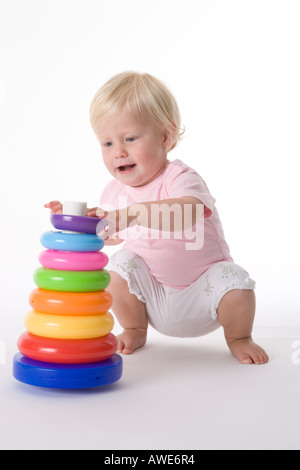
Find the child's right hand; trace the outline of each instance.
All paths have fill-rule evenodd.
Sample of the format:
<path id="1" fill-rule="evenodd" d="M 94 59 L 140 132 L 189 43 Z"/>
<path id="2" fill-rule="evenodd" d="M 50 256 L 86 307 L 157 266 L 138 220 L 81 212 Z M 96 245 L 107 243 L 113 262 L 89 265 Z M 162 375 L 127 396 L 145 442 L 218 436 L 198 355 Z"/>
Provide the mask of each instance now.
<path id="1" fill-rule="evenodd" d="M 45 208 L 49 208 L 51 211 L 51 213 L 55 213 L 62 214 L 63 208 L 63 204 L 58 201 L 52 201 L 44 205 Z"/>
<path id="2" fill-rule="evenodd" d="M 51 213 L 63 214 L 63 205 L 61 202 L 57 201 L 50 201 L 49 203 L 45 204 L 44 205 L 45 208 L 49 208 L 51 211 Z M 95 207 L 93 208 L 87 208 L 86 216 L 89 217 L 96 217 L 96 210 L 99 208 Z"/>

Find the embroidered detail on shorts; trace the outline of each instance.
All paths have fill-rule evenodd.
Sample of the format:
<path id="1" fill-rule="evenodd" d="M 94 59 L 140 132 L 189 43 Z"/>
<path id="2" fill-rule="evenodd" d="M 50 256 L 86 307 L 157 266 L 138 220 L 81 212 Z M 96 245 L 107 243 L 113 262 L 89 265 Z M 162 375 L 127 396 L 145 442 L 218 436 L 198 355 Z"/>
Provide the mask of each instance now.
<path id="1" fill-rule="evenodd" d="M 117 252 L 115 253 L 110 256 L 110 261 L 115 261 L 116 255 L 117 257 Z"/>
<path id="2" fill-rule="evenodd" d="M 135 295 L 138 299 L 144 303 L 146 302 L 144 297 L 141 292 L 134 278 L 134 274 L 132 277 L 129 273 L 139 269 L 138 262 L 137 263 L 139 256 L 135 255 L 124 261 L 119 262 L 120 255 L 122 254 L 122 250 L 114 253 L 110 258 L 109 263 L 107 266 L 108 271 L 113 271 L 120 275 L 128 283 L 129 291 L 130 293 Z"/>
<path id="3" fill-rule="evenodd" d="M 123 265 L 127 265 L 129 271 L 131 271 L 131 272 L 138 268 L 136 261 L 137 257 L 135 255 L 134 257 L 130 259 Z"/>
<path id="4" fill-rule="evenodd" d="M 209 276 L 206 276 L 206 287 L 202 290 L 204 290 L 204 293 L 205 291 L 208 297 L 213 291 L 214 286 L 211 285 L 209 281 Z"/>
<path id="5" fill-rule="evenodd" d="M 137 258 L 137 256 L 136 255 L 129 259 L 121 263 L 116 262 L 116 258 L 118 254 L 118 252 L 115 252 L 110 258 L 110 262 L 111 262 L 116 265 L 114 266 L 122 267 L 128 272 L 132 272 L 136 269 L 138 269 L 138 266 L 136 262 Z"/>
<path id="6" fill-rule="evenodd" d="M 230 275 L 233 277 L 237 275 L 237 272 L 233 269 L 232 265 L 224 266 L 226 265 L 221 264 L 222 268 L 222 274 L 224 274 L 220 277 L 225 278 L 229 278 L 229 274 Z"/>

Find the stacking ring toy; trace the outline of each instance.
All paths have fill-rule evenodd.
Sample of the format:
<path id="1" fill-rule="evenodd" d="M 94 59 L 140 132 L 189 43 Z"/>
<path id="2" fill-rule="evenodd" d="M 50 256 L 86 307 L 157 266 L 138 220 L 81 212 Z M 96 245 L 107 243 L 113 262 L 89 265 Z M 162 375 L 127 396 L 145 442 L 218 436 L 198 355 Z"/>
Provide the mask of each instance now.
<path id="1" fill-rule="evenodd" d="M 107 265 L 108 261 L 108 257 L 105 253 L 101 252 L 73 252 L 67 251 L 47 250 L 43 250 L 39 255 L 39 261 L 43 267 L 60 270 L 82 271 L 95 270 L 103 269 Z"/>
<path id="2" fill-rule="evenodd" d="M 13 374 L 15 378 L 21 382 L 28 384 L 42 387 L 64 389 L 80 389 L 96 387 L 112 384 L 121 378 L 122 374 L 122 358 L 117 354 L 104 361 L 88 364 L 63 364 L 49 363 L 33 360 L 24 356 L 20 353 L 16 353 L 13 362 Z"/>
<path id="3" fill-rule="evenodd" d="M 71 292 L 87 292 L 103 290 L 110 284 L 110 276 L 109 272 L 105 270 L 89 271 L 67 271 L 44 268 L 37 268 L 35 271 L 33 276 L 35 284 L 39 287 L 48 290 L 53 290 Z"/>
<path id="4" fill-rule="evenodd" d="M 50 215 L 50 220 L 54 228 L 62 230 L 67 230 L 85 233 L 92 234 L 96 234 L 98 223 L 102 220 L 97 217 L 91 217 L 71 215 L 61 214 L 54 214 L 54 213 Z M 105 226 L 107 223 L 105 220 Z"/>
<path id="5" fill-rule="evenodd" d="M 104 245 L 103 239 L 93 234 L 82 234 L 66 233 L 59 231 L 52 231 L 43 233 L 40 240 L 42 245 L 46 248 L 54 250 L 70 251 L 81 252 L 87 252 L 98 251 L 102 249 Z"/>
<path id="6" fill-rule="evenodd" d="M 104 313 L 110 309 L 112 304 L 112 297 L 110 293 L 104 290 L 100 291 L 75 293 L 71 292 L 65 292 L 46 290 L 40 288 L 36 288 L 29 294 L 29 303 L 33 310 L 50 314 L 73 315 L 96 315 Z"/>
<path id="7" fill-rule="evenodd" d="M 35 311 L 29 311 L 25 318 L 25 326 L 26 330 L 35 335 L 51 338 L 64 339 L 86 339 L 99 337 L 107 335 L 112 331 L 114 324 L 114 320 L 112 314 L 109 312 L 99 315 L 85 316 L 70 316 L 46 314 Z"/>
<path id="8" fill-rule="evenodd" d="M 25 356 L 35 360 L 47 362 L 58 363 L 73 364 L 98 362 L 106 359 L 116 353 L 117 349 L 117 338 L 111 333 L 102 337 L 89 339 L 67 340 L 47 338 L 34 335 L 26 331 L 19 337 L 17 345 L 20 352 Z"/>

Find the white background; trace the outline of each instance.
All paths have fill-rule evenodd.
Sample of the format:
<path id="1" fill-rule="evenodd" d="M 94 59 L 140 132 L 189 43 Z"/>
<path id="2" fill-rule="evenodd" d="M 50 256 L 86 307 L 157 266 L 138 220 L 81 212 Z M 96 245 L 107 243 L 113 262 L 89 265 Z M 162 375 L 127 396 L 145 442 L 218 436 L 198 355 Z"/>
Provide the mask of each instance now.
<path id="1" fill-rule="evenodd" d="M 183 3 L 176 0 L 127 1 L 109 0 L 0 0 L 0 65 L 1 251 L 1 267 L 31 267 L 41 231 L 48 228 L 48 213 L 42 205 L 52 199 L 71 199 L 87 201 L 90 206 L 97 206 L 103 187 L 111 179 L 101 160 L 100 148 L 89 124 L 89 105 L 98 88 L 114 74 L 126 70 L 146 71 L 157 76 L 169 86 L 178 100 L 186 133 L 184 141 L 169 155 L 170 159 L 180 158 L 199 172 L 217 201 L 217 205 L 234 258 L 252 271 L 258 267 L 285 270 L 291 265 L 298 266 L 300 261 L 298 210 L 299 192 L 297 164 L 300 151 L 300 93 L 299 28 L 300 6 L 298 1 L 259 0 L 199 1 L 188 0 Z"/>
<path id="2" fill-rule="evenodd" d="M 89 105 L 98 88 L 111 76 L 125 70 L 148 72 L 163 80 L 177 98 L 186 132 L 183 142 L 169 155 L 170 159 L 180 158 L 199 172 L 217 201 L 217 206 L 234 259 L 245 267 L 258 282 L 258 323 L 269 338 L 274 325 L 279 328 L 279 336 L 286 334 L 290 339 L 283 357 L 289 357 L 292 340 L 299 339 L 299 267 L 300 263 L 298 202 L 299 198 L 300 112 L 300 3 L 296 0 L 188 0 L 184 2 L 177 0 L 0 0 L 0 187 L 1 195 L 0 266 L 2 270 L 0 339 L 7 349 L 7 368 L 27 307 L 26 299 L 31 287 L 31 273 L 38 266 L 37 257 L 41 249 L 39 239 L 42 232 L 50 229 L 49 212 L 42 205 L 52 199 L 87 201 L 89 206 L 97 205 L 103 188 L 111 178 L 101 160 L 100 148 L 89 124 Z M 101 445 L 136 448 L 138 441 L 127 441 L 121 433 L 119 437 Z M 20 430 L 19 440 L 6 442 L 3 447 L 22 447 Z M 259 442 L 245 434 L 245 445 L 259 447 Z M 289 446 L 278 438 L 278 443 L 262 441 L 262 446 Z M 176 449 L 181 445 L 174 439 L 161 441 Z M 80 439 L 65 441 L 67 447 L 80 446 Z M 28 436 L 23 447 L 35 447 Z M 197 448 L 193 433 L 189 445 Z M 10 411 L 15 405 L 11 402 L 3 408 Z M 234 447 L 228 436 L 225 447 Z M 142 444 L 160 445 L 150 439 Z M 11 374 L 2 366 L 3 377 Z M 51 441 L 50 447 L 65 445 Z M 151 368 L 151 349 L 147 361 Z M 15 398 L 23 392 L 18 388 Z M 290 381 L 297 379 L 291 372 Z M 189 447 L 183 438 L 182 446 Z M 18 273 L 26 273 L 26 280 Z"/>

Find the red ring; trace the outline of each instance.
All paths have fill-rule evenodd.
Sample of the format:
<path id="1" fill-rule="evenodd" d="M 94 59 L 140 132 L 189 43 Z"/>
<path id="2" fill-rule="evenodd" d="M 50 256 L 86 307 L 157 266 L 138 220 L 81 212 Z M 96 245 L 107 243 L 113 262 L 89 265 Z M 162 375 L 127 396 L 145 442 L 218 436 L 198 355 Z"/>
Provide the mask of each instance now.
<path id="1" fill-rule="evenodd" d="M 17 344 L 19 351 L 25 356 L 31 359 L 50 363 L 73 364 L 93 363 L 107 359 L 116 353 L 117 349 L 117 338 L 111 333 L 102 337 L 89 339 L 69 340 L 55 339 L 37 336 L 25 331 L 19 338 Z"/>

